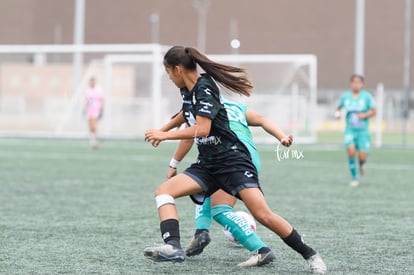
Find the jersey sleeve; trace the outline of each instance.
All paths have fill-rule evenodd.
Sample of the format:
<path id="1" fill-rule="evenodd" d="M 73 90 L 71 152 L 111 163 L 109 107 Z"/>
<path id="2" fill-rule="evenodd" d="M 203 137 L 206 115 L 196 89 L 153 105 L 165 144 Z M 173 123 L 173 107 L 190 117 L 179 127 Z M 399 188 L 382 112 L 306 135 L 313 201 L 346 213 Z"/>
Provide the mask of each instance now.
<path id="1" fill-rule="evenodd" d="M 368 93 L 367 99 L 368 105 L 367 103 L 368 110 L 373 109 L 377 108 L 376 107 L 375 101 L 374 100 L 372 94 Z"/>
<path id="2" fill-rule="evenodd" d="M 239 107 L 243 112 L 243 113 L 247 113 L 245 112 L 249 109 L 248 106 L 241 103 L 237 104 Z"/>
<path id="3" fill-rule="evenodd" d="M 342 109 L 344 106 L 345 98 L 345 94 L 342 94 L 342 95 L 339 102 L 337 107 L 340 109 Z"/>
<path id="4" fill-rule="evenodd" d="M 212 90 L 214 89 L 204 86 L 200 86 L 197 90 L 195 95 L 196 99 L 195 106 L 195 112 L 196 116 L 201 116 L 209 118 L 213 120 L 222 107 L 220 100 L 220 96 L 218 91 Z"/>

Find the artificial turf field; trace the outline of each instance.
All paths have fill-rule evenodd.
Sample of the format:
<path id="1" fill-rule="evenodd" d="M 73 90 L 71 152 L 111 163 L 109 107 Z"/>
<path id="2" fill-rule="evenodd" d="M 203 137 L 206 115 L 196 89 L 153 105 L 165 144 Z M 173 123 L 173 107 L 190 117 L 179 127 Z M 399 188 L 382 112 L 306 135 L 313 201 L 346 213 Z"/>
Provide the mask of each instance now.
<path id="1" fill-rule="evenodd" d="M 214 223 L 211 232 L 213 240 L 204 253 L 178 264 L 166 263 L 154 263 L 144 258 L 142 252 L 145 246 L 161 242 L 158 217 L 152 194 L 157 185 L 163 181 L 175 143 L 165 143 L 155 150 L 148 143 L 127 141 L 106 141 L 100 150 L 90 150 L 83 140 L 0 139 L 0 274 L 309 274 L 305 261 L 268 230 L 259 224 L 258 232 L 264 241 L 278 253 L 278 260 L 272 265 L 247 269 L 239 269 L 236 264 L 249 258 L 248 251 L 226 240 L 220 227 Z M 351 188 L 344 151 L 341 146 L 295 145 L 294 149 L 302 151 L 305 158 L 278 161 L 274 146 L 259 146 L 262 159 L 261 183 L 268 202 L 272 209 L 290 221 L 305 238 L 308 243 L 319 251 L 328 266 L 329 274 L 414 274 L 414 149 L 374 149 L 369 159 L 367 173 L 357 188 Z M 191 239 L 193 231 L 193 205 L 188 198 L 177 199 L 183 246 Z M 195 158 L 195 151 L 179 166 L 183 168 Z M 245 206 L 239 201 L 235 210 L 243 210 Z"/>

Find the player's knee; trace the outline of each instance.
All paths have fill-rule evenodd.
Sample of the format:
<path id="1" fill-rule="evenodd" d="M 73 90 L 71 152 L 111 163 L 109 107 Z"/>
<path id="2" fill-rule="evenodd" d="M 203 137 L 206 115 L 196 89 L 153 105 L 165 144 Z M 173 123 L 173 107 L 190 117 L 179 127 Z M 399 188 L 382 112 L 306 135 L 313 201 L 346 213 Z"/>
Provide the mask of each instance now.
<path id="1" fill-rule="evenodd" d="M 355 149 L 351 149 L 353 150 L 348 150 L 348 157 L 353 158 L 356 156 L 356 152 Z"/>
<path id="2" fill-rule="evenodd" d="M 169 180 L 167 180 L 158 186 L 155 191 L 155 195 L 166 194 L 170 194 L 171 196 L 174 190 L 174 187 L 170 184 L 168 184 Z"/>
<path id="3" fill-rule="evenodd" d="M 175 205 L 175 201 L 173 197 L 171 195 L 165 194 L 158 194 L 160 195 L 156 195 L 155 198 L 157 206 L 157 208 L 159 208 L 165 205 Z"/>
<path id="4" fill-rule="evenodd" d="M 170 195 L 171 192 L 170 192 L 166 186 L 165 187 L 163 183 L 162 185 L 161 185 L 155 190 L 154 195 L 155 197 L 159 195 L 168 194 Z"/>
<path id="5" fill-rule="evenodd" d="M 255 219 L 260 223 L 265 226 L 266 226 L 270 225 L 272 220 L 273 214 L 271 211 L 255 211 L 255 213 L 252 213 Z"/>

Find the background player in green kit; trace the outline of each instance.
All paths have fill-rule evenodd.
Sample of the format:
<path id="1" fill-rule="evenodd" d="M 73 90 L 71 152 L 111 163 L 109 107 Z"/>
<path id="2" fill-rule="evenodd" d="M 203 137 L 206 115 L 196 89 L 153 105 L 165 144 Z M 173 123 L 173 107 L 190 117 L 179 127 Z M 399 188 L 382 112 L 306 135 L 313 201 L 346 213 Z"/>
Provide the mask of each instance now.
<path id="1" fill-rule="evenodd" d="M 209 231 L 211 224 L 213 218 L 220 224 L 231 232 L 236 238 L 240 244 L 250 251 L 257 251 L 266 246 L 255 233 L 250 232 L 246 233 L 242 226 L 236 223 L 232 219 L 233 215 L 233 207 L 236 202 L 236 198 L 227 194 L 223 191 L 219 190 L 204 200 L 203 205 L 197 205 L 195 219 L 196 230 L 192 240 L 186 249 L 186 256 L 194 256 L 200 254 L 210 241 Z M 260 126 L 270 134 L 279 140 L 283 145 L 288 147 L 292 144 L 293 136 L 284 134 L 276 125 L 266 118 L 255 112 L 249 109 L 244 104 L 224 100 L 223 102 L 227 112 L 230 128 L 248 149 L 253 163 L 258 173 L 260 172 L 260 158 L 255 145 L 253 139 L 249 126 Z M 177 165 L 183 159 L 190 149 L 193 143 L 192 140 L 182 140 L 178 146 L 171 161 L 167 175 L 168 179 L 177 174 Z M 244 267 L 256 266 L 264 263 L 259 262 L 257 255 L 254 254 L 249 260 L 238 265 Z"/>
<path id="2" fill-rule="evenodd" d="M 352 75 L 350 79 L 351 89 L 352 90 L 344 92 L 338 105 L 335 115 L 339 120 L 340 116 L 340 111 L 343 107 L 346 111 L 346 126 L 344 134 L 344 143 L 346 147 L 350 172 L 352 177 L 351 186 L 357 186 L 359 183 L 355 157 L 358 150 L 359 152 L 359 171 L 362 176 L 364 173 L 367 156 L 370 149 L 370 145 L 369 118 L 373 117 L 376 113 L 375 104 L 372 95 L 367 91 L 363 89 L 364 85 L 364 77 L 360 75 Z"/>

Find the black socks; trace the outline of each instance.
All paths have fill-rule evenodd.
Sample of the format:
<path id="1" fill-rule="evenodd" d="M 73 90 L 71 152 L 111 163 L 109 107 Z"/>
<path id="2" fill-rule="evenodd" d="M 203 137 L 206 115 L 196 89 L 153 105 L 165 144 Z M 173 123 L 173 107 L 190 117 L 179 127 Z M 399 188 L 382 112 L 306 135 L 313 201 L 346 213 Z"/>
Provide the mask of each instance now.
<path id="1" fill-rule="evenodd" d="M 160 225 L 161 234 L 164 241 L 165 243 L 181 249 L 180 240 L 179 224 L 178 220 L 174 219 L 169 219 L 161 222 Z"/>
<path id="2" fill-rule="evenodd" d="M 285 243 L 297 252 L 302 255 L 304 259 L 308 259 L 312 256 L 316 254 L 316 251 L 312 249 L 312 248 L 305 244 L 302 238 L 299 234 L 294 228 L 292 232 L 288 237 L 282 239 Z"/>
<path id="3" fill-rule="evenodd" d="M 196 229 L 195 234 L 194 232 L 194 237 L 196 237 L 202 233 L 203 232 L 209 232 L 209 230 L 205 229 Z"/>
<path id="4" fill-rule="evenodd" d="M 267 247 L 263 247 L 259 249 L 258 252 L 260 254 L 265 254 L 271 251 L 271 249 Z"/>

